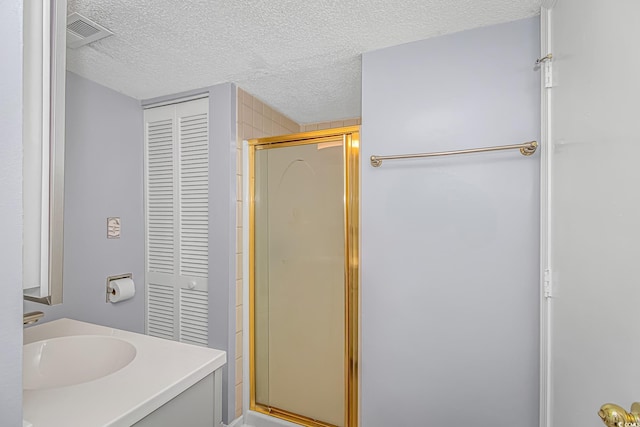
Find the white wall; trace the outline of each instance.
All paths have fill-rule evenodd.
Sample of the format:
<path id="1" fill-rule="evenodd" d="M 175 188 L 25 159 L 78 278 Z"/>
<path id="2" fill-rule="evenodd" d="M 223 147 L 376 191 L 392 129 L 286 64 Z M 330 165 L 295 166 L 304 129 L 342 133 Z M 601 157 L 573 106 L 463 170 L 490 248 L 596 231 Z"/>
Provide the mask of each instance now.
<path id="1" fill-rule="evenodd" d="M 540 123 L 539 76 L 533 65 L 539 51 L 539 19 L 533 18 L 370 52 L 363 56 L 362 141 L 362 229 L 361 311 L 362 327 L 361 370 L 361 424 L 365 427 L 469 424 L 503 426 L 517 425 L 527 427 L 538 426 L 539 318 L 539 154 L 525 158 L 516 151 L 432 159 L 388 161 L 379 168 L 370 167 L 368 156 L 436 151 L 518 143 L 538 139 Z"/>
<path id="2" fill-rule="evenodd" d="M 144 280 L 143 166 L 143 126 L 140 102 L 72 73 L 67 72 L 66 101 L 65 185 L 63 299 L 62 305 L 50 306 L 25 302 L 25 311 L 40 310 L 46 312 L 43 322 L 66 317 L 137 332 L 144 332 Z M 137 293 L 132 299 L 115 304 L 105 303 L 106 277 L 123 273 L 133 273 Z M 121 239 L 107 239 L 107 217 L 121 217 Z"/>
<path id="3" fill-rule="evenodd" d="M 0 39 L 2 43 L 0 49 L 0 148 L 0 223 L 2 227 L 0 249 L 0 270 L 2 274 L 0 307 L 0 426 L 19 426 L 22 418 L 22 327 L 20 322 L 22 314 L 22 143 L 22 0 L 3 0 L 0 4 Z"/>
<path id="4" fill-rule="evenodd" d="M 552 426 L 602 426 L 596 413 L 602 404 L 612 402 L 629 409 L 632 402 L 640 400 L 640 323 L 638 319 L 640 302 L 639 267 L 640 243 L 640 200 L 638 186 L 640 179 L 640 127 L 638 101 L 640 97 L 640 56 L 638 52 L 640 3 L 632 0 L 609 2 L 590 0 L 560 0 L 552 10 L 553 60 L 555 86 L 550 92 L 552 99 L 552 237 L 551 245 L 555 287 L 552 301 Z"/>

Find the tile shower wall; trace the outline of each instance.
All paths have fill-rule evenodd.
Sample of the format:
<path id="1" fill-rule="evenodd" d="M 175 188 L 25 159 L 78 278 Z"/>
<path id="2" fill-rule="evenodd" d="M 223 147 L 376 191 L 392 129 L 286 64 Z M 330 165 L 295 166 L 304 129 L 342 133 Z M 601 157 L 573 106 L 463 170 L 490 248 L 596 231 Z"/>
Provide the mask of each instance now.
<path id="1" fill-rule="evenodd" d="M 342 120 L 313 123 L 301 125 L 301 131 L 305 132 L 312 131 L 343 127 L 359 125 L 361 124 L 361 118 L 353 118 L 349 119 Z"/>
<path id="2" fill-rule="evenodd" d="M 235 382 L 236 386 L 235 411 L 236 418 L 242 415 L 243 366 L 242 353 L 243 326 L 242 321 L 242 289 L 243 285 L 242 268 L 243 245 L 242 236 L 242 141 L 247 139 L 258 138 L 356 125 L 362 124 L 360 118 L 354 118 L 342 120 L 322 122 L 300 125 L 294 121 L 240 88 L 237 89 L 237 159 L 236 169 L 237 173 L 236 242 L 236 331 L 235 349 L 236 359 Z"/>
<path id="3" fill-rule="evenodd" d="M 243 334 L 242 315 L 242 255 L 243 251 L 242 240 L 242 140 L 295 133 L 302 131 L 299 124 L 277 111 L 242 89 L 238 88 L 237 93 L 237 160 L 236 169 L 237 173 L 236 244 L 236 347 L 236 361 L 235 382 L 236 386 L 235 413 L 236 418 L 242 415 L 242 392 L 243 388 L 242 381 L 243 374 L 242 367 L 242 338 Z"/>

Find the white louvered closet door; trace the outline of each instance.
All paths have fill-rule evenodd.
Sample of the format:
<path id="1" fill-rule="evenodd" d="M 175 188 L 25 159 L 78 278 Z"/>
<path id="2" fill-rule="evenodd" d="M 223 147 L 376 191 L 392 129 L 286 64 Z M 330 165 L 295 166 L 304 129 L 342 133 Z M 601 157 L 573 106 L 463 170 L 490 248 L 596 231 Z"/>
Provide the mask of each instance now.
<path id="1" fill-rule="evenodd" d="M 145 110 L 145 161 L 146 275 L 145 282 L 147 302 L 146 329 L 149 335 L 206 346 L 208 342 L 208 145 L 208 98 L 170 105 Z"/>

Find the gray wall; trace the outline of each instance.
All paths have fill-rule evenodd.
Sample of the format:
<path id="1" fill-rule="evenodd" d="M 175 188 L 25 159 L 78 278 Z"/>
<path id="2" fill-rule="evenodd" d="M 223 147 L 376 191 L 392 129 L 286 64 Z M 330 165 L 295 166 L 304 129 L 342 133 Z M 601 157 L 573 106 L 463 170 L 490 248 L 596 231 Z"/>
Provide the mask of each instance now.
<path id="1" fill-rule="evenodd" d="M 64 224 L 64 283 L 63 304 L 51 307 L 25 302 L 25 310 L 40 310 L 45 312 L 45 321 L 66 317 L 137 332 L 144 332 L 144 279 L 143 166 L 143 123 L 140 102 L 72 73 L 68 71 L 66 93 L 65 213 Z M 133 273 L 137 293 L 132 299 L 115 304 L 105 302 L 106 277 L 123 273 Z M 120 217 L 122 224 L 121 239 L 107 239 L 106 217 Z"/>
<path id="2" fill-rule="evenodd" d="M 0 308 L 0 426 L 19 426 L 22 418 L 22 327 L 20 322 L 22 314 L 22 145 L 22 0 L 2 0 L 0 4 L 0 39 L 2 43 L 0 50 L 0 139 L 0 223 L 3 227 L 0 248 L 0 271 L 2 275 Z"/>
<path id="3" fill-rule="evenodd" d="M 362 258 L 361 283 L 362 357 L 361 424 L 368 427 L 423 425 L 433 426 L 470 423 L 499 426 L 519 425 L 525 427 L 538 426 L 539 295 L 539 153 L 527 159 L 515 151 L 433 159 L 387 161 L 379 168 L 372 168 L 367 159 L 372 155 L 415 153 L 519 143 L 539 138 L 539 73 L 532 67 L 539 50 L 539 20 L 535 18 L 459 33 L 364 54 L 363 58 L 362 193 Z M 508 415 L 503 421 L 496 415 Z"/>
<path id="4" fill-rule="evenodd" d="M 66 317 L 132 331 L 144 333 L 145 313 L 144 298 L 143 135 L 143 116 L 140 101 L 125 96 L 68 71 L 66 109 L 64 298 L 63 304 L 51 307 L 25 302 L 25 310 L 40 310 L 45 312 L 45 321 Z M 235 412 L 235 388 L 233 375 L 235 368 L 235 280 L 236 136 L 236 87 L 232 84 L 222 84 L 210 88 L 144 101 L 143 106 L 208 91 L 210 102 L 210 179 L 210 239 L 209 342 L 211 347 L 227 351 L 227 364 L 223 372 L 223 415 L 225 423 L 232 420 Z M 137 293 L 133 299 L 116 304 L 105 304 L 106 276 L 133 272 Z M 106 217 L 120 216 L 122 220 L 122 237 L 118 240 L 106 238 Z"/>
<path id="5" fill-rule="evenodd" d="M 228 423 L 235 418 L 235 334 L 236 330 L 235 315 L 235 304 L 236 257 L 235 252 L 237 191 L 236 186 L 236 127 L 236 87 L 232 84 L 220 84 L 209 89 L 210 111 L 210 182 L 209 207 L 210 211 L 209 246 L 209 345 L 214 348 L 225 350 L 227 354 L 227 363 L 223 372 L 223 422 Z"/>

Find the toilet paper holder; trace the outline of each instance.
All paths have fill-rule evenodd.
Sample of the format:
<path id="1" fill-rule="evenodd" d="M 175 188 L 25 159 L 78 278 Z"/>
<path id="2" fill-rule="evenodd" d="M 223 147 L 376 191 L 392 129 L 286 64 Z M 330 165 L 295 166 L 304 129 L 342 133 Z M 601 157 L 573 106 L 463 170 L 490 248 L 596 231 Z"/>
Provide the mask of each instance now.
<path id="1" fill-rule="evenodd" d="M 127 278 L 132 279 L 132 273 L 125 273 L 127 274 L 123 274 L 112 276 L 107 277 L 106 286 L 106 302 L 109 303 L 110 301 L 109 297 L 114 291 L 111 285 L 111 282 L 117 280 Z"/>

